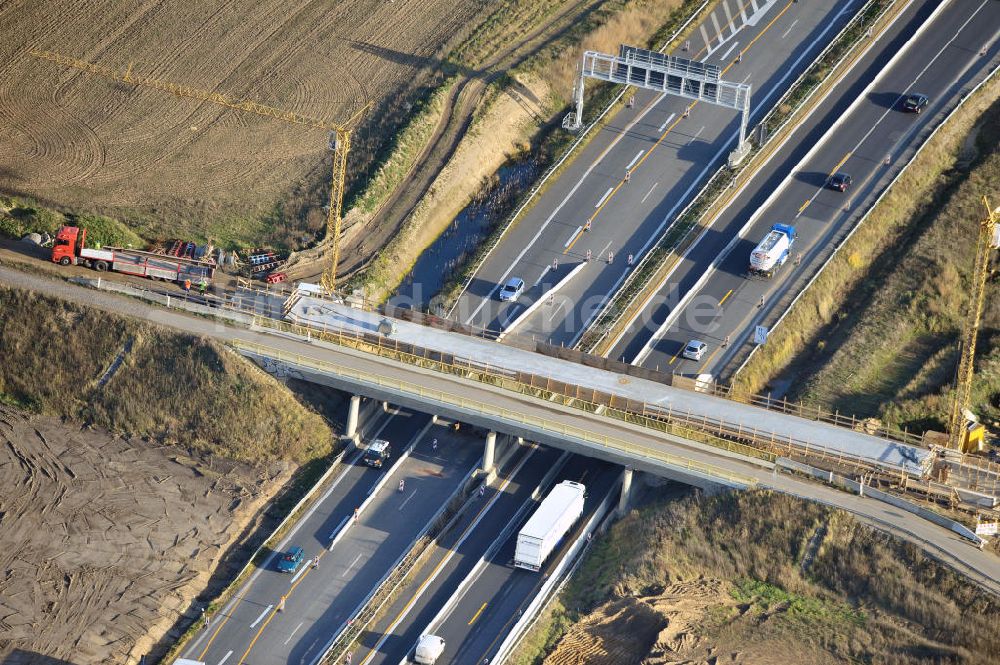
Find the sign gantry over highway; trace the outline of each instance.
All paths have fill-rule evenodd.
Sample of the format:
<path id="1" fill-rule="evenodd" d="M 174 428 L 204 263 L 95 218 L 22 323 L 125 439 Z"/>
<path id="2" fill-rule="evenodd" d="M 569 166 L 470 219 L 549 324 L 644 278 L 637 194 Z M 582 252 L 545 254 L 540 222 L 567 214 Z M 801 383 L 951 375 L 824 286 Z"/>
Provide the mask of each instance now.
<path id="1" fill-rule="evenodd" d="M 751 85 L 724 81 L 718 66 L 625 45 L 621 45 L 617 56 L 591 51 L 584 52 L 580 70 L 580 76 L 574 90 L 575 108 L 563 121 L 564 128 L 574 132 L 582 126 L 585 80 L 589 78 L 646 89 L 725 107 L 741 112 L 739 142 L 731 162 L 736 162 L 748 152 L 746 137 L 750 105 Z"/>

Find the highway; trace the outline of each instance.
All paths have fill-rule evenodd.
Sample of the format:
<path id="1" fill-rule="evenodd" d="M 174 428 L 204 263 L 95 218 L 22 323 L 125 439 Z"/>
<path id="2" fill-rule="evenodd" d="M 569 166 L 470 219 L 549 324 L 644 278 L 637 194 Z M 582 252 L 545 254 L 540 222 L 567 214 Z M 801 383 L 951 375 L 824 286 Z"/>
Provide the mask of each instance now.
<path id="1" fill-rule="evenodd" d="M 684 116 L 691 101 L 639 91 L 635 108 L 621 110 L 591 141 L 491 253 L 456 304 L 453 318 L 499 330 L 510 326 L 531 302 L 591 254 L 591 261 L 560 294 L 564 307 L 540 308 L 527 320 L 518 321 L 516 331 L 571 345 L 599 304 L 616 289 L 628 271 L 628 254 L 636 259 L 734 148 L 739 123 L 736 112 L 699 102 Z M 726 26 L 708 54 L 696 29 L 690 51 L 673 53 L 719 65 L 725 70 L 724 79 L 753 85 L 751 122 L 770 106 L 861 5 L 860 0 L 818 3 L 784 1 L 765 4 L 743 24 L 740 12 L 721 8 L 705 24 L 710 35 L 716 25 Z M 511 276 L 522 277 L 529 287 L 518 303 L 502 304 L 495 298 L 496 285 Z M 623 182 L 626 169 L 632 170 L 628 184 Z M 589 219 L 590 231 L 582 230 Z"/>
<path id="2" fill-rule="evenodd" d="M 359 453 L 352 456 L 326 493 L 282 541 L 279 552 L 295 544 L 305 549 L 305 561 L 294 576 L 275 571 L 277 553 L 272 553 L 217 615 L 210 617 L 209 626 L 188 645 L 184 656 L 217 665 L 269 662 L 316 663 L 337 631 L 356 612 L 357 606 L 410 547 L 416 536 L 480 460 L 481 446 L 470 445 L 469 434 L 454 433 L 441 426 L 433 427 L 428 416 L 402 411 L 390 417 L 371 434 L 388 440 L 396 446 L 390 468 L 379 470 L 362 465 Z M 396 491 L 398 478 L 406 479 L 403 493 Z M 413 444 L 412 453 L 400 462 L 401 453 Z M 365 503 L 381 480 L 386 479 L 369 502 Z M 341 530 L 345 532 L 331 549 L 331 543 Z M 438 439 L 437 449 L 432 449 L 431 438 Z M 362 510 L 352 525 L 355 508 Z M 312 569 L 310 562 L 318 557 L 318 566 Z"/>
<path id="3" fill-rule="evenodd" d="M 882 45 L 864 57 L 821 107 L 802 126 L 687 253 L 630 332 L 615 347 L 611 356 L 635 363 L 683 373 L 718 375 L 743 346 L 751 343 L 755 324 L 773 321 L 842 238 L 855 226 L 868 204 L 876 198 L 941 118 L 957 104 L 960 91 L 969 89 L 997 64 L 1000 4 L 991 0 L 951 0 L 909 47 L 903 47 L 910 34 L 940 3 L 916 1 Z M 746 277 L 750 251 L 774 223 L 795 224 L 798 235 L 793 257 L 771 280 Z M 902 95 L 915 92 L 930 96 L 929 106 L 919 115 L 900 111 Z M 854 186 L 846 194 L 824 187 L 828 177 L 836 170 L 852 174 Z M 701 361 L 686 360 L 679 354 L 690 338 L 703 340 L 710 346 Z M 980 55 L 981 47 L 990 44 L 987 56 Z"/>
<path id="4" fill-rule="evenodd" d="M 388 663 L 395 665 L 409 656 L 420 635 L 439 611 L 452 597 L 461 583 L 476 567 L 491 548 L 497 535 L 515 527 L 517 517 L 535 505 L 532 495 L 562 456 L 562 452 L 549 448 L 536 448 L 517 466 L 500 472 L 481 500 L 476 499 L 465 516 L 433 545 L 433 550 L 408 587 L 408 592 L 401 595 L 363 636 L 360 648 L 355 651 L 355 662 L 361 665 Z"/>

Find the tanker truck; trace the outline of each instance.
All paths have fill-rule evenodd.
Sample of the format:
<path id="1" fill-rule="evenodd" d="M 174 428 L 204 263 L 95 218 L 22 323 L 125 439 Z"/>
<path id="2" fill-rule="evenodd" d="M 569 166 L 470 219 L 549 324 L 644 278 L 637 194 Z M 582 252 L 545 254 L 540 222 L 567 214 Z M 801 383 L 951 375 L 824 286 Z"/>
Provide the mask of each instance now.
<path id="1" fill-rule="evenodd" d="M 99 272 L 112 271 L 179 283 L 189 280 L 194 284 L 209 280 L 214 276 L 215 262 L 172 256 L 137 250 L 110 247 L 98 248 L 86 247 L 87 229 L 73 226 L 64 226 L 59 229 L 52 249 L 51 260 L 61 265 L 83 265 Z"/>
<path id="2" fill-rule="evenodd" d="M 758 276 L 769 278 L 786 262 L 790 254 L 790 250 L 796 239 L 796 232 L 793 226 L 781 224 L 774 224 L 771 229 L 751 253 L 749 264 L 749 272 L 751 276 Z"/>

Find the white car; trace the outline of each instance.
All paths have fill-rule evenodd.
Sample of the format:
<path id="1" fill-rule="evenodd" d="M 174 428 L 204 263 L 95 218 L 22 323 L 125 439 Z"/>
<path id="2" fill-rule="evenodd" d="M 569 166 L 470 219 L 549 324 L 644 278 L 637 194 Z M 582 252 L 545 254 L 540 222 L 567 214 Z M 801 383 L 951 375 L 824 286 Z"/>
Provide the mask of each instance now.
<path id="1" fill-rule="evenodd" d="M 522 295 L 525 284 L 523 280 L 517 277 L 513 277 L 503 284 L 499 292 L 499 300 L 502 302 L 509 302 L 516 301 Z"/>
<path id="2" fill-rule="evenodd" d="M 687 343 L 682 354 L 684 358 L 696 361 L 701 360 L 707 349 L 707 344 L 699 340 L 692 340 Z"/>

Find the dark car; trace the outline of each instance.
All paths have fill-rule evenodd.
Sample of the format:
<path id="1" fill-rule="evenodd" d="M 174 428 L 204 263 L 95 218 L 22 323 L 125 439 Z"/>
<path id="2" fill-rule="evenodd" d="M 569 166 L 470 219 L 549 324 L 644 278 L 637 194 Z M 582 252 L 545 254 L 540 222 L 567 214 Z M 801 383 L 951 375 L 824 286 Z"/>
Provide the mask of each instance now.
<path id="1" fill-rule="evenodd" d="M 852 178 L 849 174 L 842 172 L 838 172 L 829 178 L 828 187 L 841 192 L 845 192 L 849 189 L 853 182 Z"/>
<path id="2" fill-rule="evenodd" d="M 911 112 L 919 114 L 929 104 L 929 99 L 926 95 L 913 93 L 907 96 L 902 103 L 902 107 L 904 111 Z"/>
<path id="3" fill-rule="evenodd" d="M 285 573 L 295 573 L 301 564 L 304 556 L 304 552 L 302 548 L 297 546 L 292 546 L 287 552 L 282 555 L 277 564 L 277 571 Z"/>
<path id="4" fill-rule="evenodd" d="M 362 458 L 363 463 L 371 467 L 380 468 L 384 465 L 391 455 L 391 446 L 386 440 L 376 439 L 371 442 L 366 449 Z"/>

